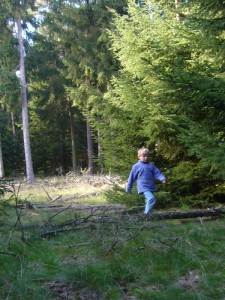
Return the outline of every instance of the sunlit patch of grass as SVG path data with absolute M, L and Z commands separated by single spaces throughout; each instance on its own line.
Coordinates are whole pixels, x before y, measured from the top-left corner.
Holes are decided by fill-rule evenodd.
M 36 179 L 36 183 L 34 185 L 30 185 L 25 182 L 18 182 L 12 183 L 15 192 L 17 196 L 20 201 L 28 201 L 34 204 L 43 203 L 48 203 L 57 199 L 55 203 L 60 203 L 64 202 L 88 204 L 105 203 L 107 202 L 104 195 L 105 190 L 110 188 L 113 183 L 114 179 L 106 176 L 99 176 L 74 176 L 70 177 L 64 176 L 52 177 L 44 179 Z M 12 194 L 8 193 L 5 195 L 5 199 L 9 198 Z

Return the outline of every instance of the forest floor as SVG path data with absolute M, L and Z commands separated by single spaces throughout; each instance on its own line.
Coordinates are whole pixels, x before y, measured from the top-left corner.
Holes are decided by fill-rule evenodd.
M 18 207 L 1 205 L 0 226 L 0 299 L 91 299 L 121 299 L 125 300 L 148 299 L 199 299 L 206 299 L 225 300 L 225 249 L 224 236 L 225 232 L 224 217 L 216 218 L 211 217 L 190 219 L 158 220 L 145 220 L 139 218 L 140 214 L 127 214 L 124 205 L 108 203 L 104 195 L 104 191 L 111 187 L 115 182 L 123 187 L 123 183 L 118 178 L 81 176 L 74 178 L 51 178 L 38 181 L 33 187 L 23 183 L 17 182 L 10 186 L 14 191 L 13 196 L 9 201 L 16 201 Z M 1 203 L 8 202 L 6 197 Z

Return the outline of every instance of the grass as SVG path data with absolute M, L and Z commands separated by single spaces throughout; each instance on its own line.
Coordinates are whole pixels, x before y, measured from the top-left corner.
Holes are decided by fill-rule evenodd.
M 62 285 L 73 298 L 73 295 L 81 296 L 88 291 L 97 295 L 95 299 L 124 299 L 129 296 L 135 299 L 188 299 L 224 299 L 224 284 L 225 276 L 223 243 L 224 235 L 224 223 L 220 220 L 200 224 L 191 222 L 180 226 L 169 223 L 165 224 L 161 221 L 156 223 L 154 229 L 147 230 L 138 237 L 117 246 L 112 251 L 108 251 L 114 240 L 114 234 L 109 235 L 103 223 L 96 233 L 90 230 L 65 234 L 42 240 L 35 238 L 28 240 L 27 245 L 15 238 L 9 252 L 18 256 L 0 255 L 1 271 L 1 290 L 0 295 L 1 299 L 24 299 L 55 299 L 56 295 L 62 291 Z M 117 237 L 123 239 L 129 234 L 118 227 Z M 52 292 L 51 286 L 55 287 Z M 139 230 L 138 225 L 135 231 Z
M 43 179 L 36 179 L 36 183 L 34 185 L 30 185 L 23 181 L 22 179 L 17 181 L 16 183 L 12 183 L 11 189 L 14 190 L 15 194 L 19 193 L 19 199 L 22 201 L 28 201 L 34 204 L 40 204 L 48 203 L 55 199 L 59 198 L 55 203 L 59 204 L 63 203 L 64 204 L 68 202 L 71 203 L 89 205 L 105 204 L 107 202 L 106 198 L 104 194 L 106 190 L 110 188 L 114 179 L 108 176 L 90 176 L 86 175 L 84 176 L 65 176 L 51 177 Z M 6 199 L 10 197 L 11 193 L 7 193 L 5 196 Z
M 93 227 L 61 233 L 47 237 L 41 236 L 43 225 L 47 221 L 54 224 L 78 217 L 75 212 L 67 211 L 53 217 L 56 213 L 39 210 L 23 210 L 21 218 L 21 223 L 23 227 L 23 235 L 19 226 L 13 231 L 16 220 L 15 211 L 7 211 L 7 215 L 1 215 L 0 220 L 0 299 L 15 299 L 19 300 L 42 299 L 134 299 L 172 300 L 176 299 L 193 300 L 225 300 L 225 257 L 224 238 L 225 228 L 224 219 L 206 220 L 202 222 L 198 220 L 174 221 L 152 221 L 148 222 L 131 220 L 122 220 L 115 214 L 115 221 L 98 223 Z M 86 193 L 90 192 L 87 184 Z M 20 238 L 24 235 L 25 241 Z

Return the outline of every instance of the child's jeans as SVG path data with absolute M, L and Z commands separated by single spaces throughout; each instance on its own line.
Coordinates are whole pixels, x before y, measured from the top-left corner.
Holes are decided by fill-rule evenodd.
M 153 193 L 149 191 L 145 191 L 147 192 L 144 192 L 145 200 L 145 209 L 144 214 L 148 215 L 149 214 L 150 214 L 156 201 Z

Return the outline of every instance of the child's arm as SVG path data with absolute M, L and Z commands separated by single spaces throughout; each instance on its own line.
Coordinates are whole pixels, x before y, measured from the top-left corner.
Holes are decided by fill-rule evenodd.
M 166 184 L 166 180 L 167 181 L 165 176 L 158 168 L 153 165 L 154 177 L 163 183 Z

